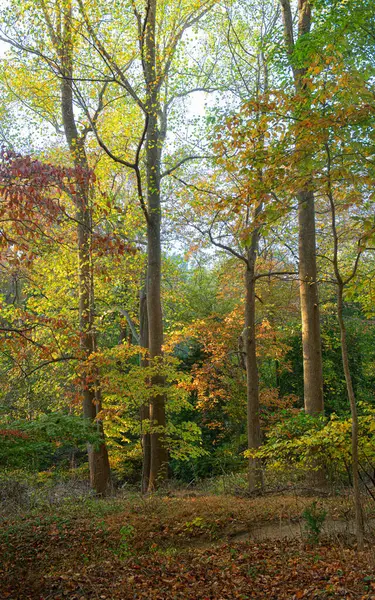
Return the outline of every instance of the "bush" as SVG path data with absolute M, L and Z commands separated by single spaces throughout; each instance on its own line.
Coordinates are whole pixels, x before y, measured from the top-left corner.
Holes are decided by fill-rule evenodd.
M 9 469 L 24 469 L 32 471 L 46 470 L 54 464 L 59 453 L 65 455 L 64 460 L 66 460 L 66 454 L 75 449 L 79 450 L 85 447 L 87 443 L 95 444 L 99 443 L 99 436 L 94 426 L 82 417 L 60 413 L 45 414 L 33 421 L 19 421 L 0 423 L 0 465 Z
M 22 509 L 26 509 L 30 508 L 31 496 L 29 487 L 26 483 L 22 483 L 16 479 L 6 479 L 1 481 L 0 482 L 0 504 L 2 509 L 2 513 L 12 512 L 20 508 Z
M 302 514 L 302 516 L 305 522 L 305 530 L 307 534 L 308 541 L 314 543 L 318 542 L 325 519 L 326 519 L 327 511 L 318 505 L 317 501 L 314 501 L 310 506 L 306 507 Z
M 79 501 L 87 499 L 93 494 L 88 481 L 88 464 L 70 471 L 56 470 L 42 471 L 38 473 L 31 473 L 24 470 L 6 471 L 0 475 L 0 504 L 2 515 L 11 514 L 17 512 L 25 512 L 35 509 L 49 510 L 52 506 L 61 505 L 67 501 Z
M 351 458 L 351 418 L 347 416 L 339 418 L 334 414 L 327 418 L 319 416 L 315 417 L 301 413 L 280 423 L 270 431 L 264 446 L 255 451 L 246 451 L 244 455 L 259 458 L 267 469 L 274 472 L 291 473 L 302 476 L 314 470 L 324 469 L 332 481 L 339 479 L 346 478 L 350 472 Z M 360 465 L 375 464 L 375 409 L 367 405 L 360 403 L 359 428 L 359 459 Z

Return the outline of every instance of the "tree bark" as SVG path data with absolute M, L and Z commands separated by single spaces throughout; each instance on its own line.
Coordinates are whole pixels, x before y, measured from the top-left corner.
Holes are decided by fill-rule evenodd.
M 303 356 L 304 382 L 304 401 L 305 411 L 310 414 L 319 414 L 324 411 L 323 390 L 323 379 L 319 306 L 317 282 L 316 249 L 315 204 L 314 193 L 309 185 L 305 184 L 297 193 L 298 205 L 299 240 L 299 269 Z M 284 29 L 284 40 L 287 52 L 291 59 L 294 49 L 294 40 L 293 21 L 290 0 L 280 0 Z M 308 0 L 298 0 L 298 39 L 310 32 L 311 24 L 311 7 Z M 306 93 L 305 78 L 307 71 L 306 67 L 297 67 L 292 63 L 295 88 L 302 96 Z
M 78 251 L 79 303 L 79 319 L 80 345 L 85 362 L 96 349 L 96 335 L 94 327 L 94 287 L 92 275 L 91 244 L 91 230 L 90 183 L 83 180 L 77 184 L 76 207 Z M 75 120 L 72 85 L 73 69 L 73 56 L 71 38 L 71 5 L 67 5 L 63 17 L 64 22 L 63 43 L 56 49 L 60 56 L 63 77 L 61 85 L 61 106 L 64 130 L 71 156 L 75 166 L 89 173 L 89 166 L 82 137 L 79 134 Z M 107 449 L 104 439 L 103 424 L 96 418 L 101 409 L 101 398 L 100 385 L 97 373 L 87 372 L 82 377 L 83 416 L 91 421 L 95 421 L 102 440 L 98 448 L 88 444 L 88 455 L 90 474 L 90 484 L 97 494 L 102 495 L 106 494 L 110 483 L 110 469 Z
M 159 128 L 158 117 L 160 110 L 160 101 L 157 77 L 156 52 L 156 16 L 157 0 L 150 0 L 148 4 L 148 12 L 145 33 L 145 70 L 147 93 L 147 109 L 148 121 L 146 139 L 146 168 L 148 213 L 147 228 L 148 250 L 147 281 L 147 306 L 149 326 L 149 354 L 152 361 L 162 357 L 163 331 L 163 323 L 161 299 L 161 206 L 160 197 L 162 140 Z M 166 478 L 168 459 L 167 451 L 163 443 L 163 431 L 166 425 L 165 404 L 165 394 L 159 393 L 151 398 L 150 407 L 150 418 L 152 426 L 156 429 L 151 435 L 151 454 L 149 480 L 149 491 L 153 490 Z M 165 383 L 164 377 L 155 374 L 151 381 L 151 386 L 163 387 Z

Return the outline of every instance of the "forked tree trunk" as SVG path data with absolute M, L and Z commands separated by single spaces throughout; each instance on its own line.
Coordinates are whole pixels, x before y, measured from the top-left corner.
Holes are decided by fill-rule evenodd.
M 147 22 L 145 30 L 145 69 L 147 92 L 147 104 L 148 122 L 146 140 L 146 168 L 148 213 L 147 228 L 148 250 L 147 281 L 147 304 L 149 327 L 149 351 L 150 359 L 154 360 L 162 357 L 163 333 L 163 323 L 161 299 L 161 206 L 160 197 L 162 140 L 159 128 L 158 117 L 160 109 L 159 86 L 157 78 L 156 51 L 156 16 L 157 0 L 149 0 Z M 150 407 L 150 415 L 151 425 L 156 429 L 151 434 L 151 454 L 149 478 L 149 491 L 153 490 L 167 477 L 168 454 L 162 439 L 166 424 L 165 405 L 165 393 L 157 393 L 151 398 Z M 163 376 L 155 375 L 151 381 L 151 385 L 161 388 L 166 384 Z
M 339 281 L 337 296 L 337 311 L 340 330 L 341 348 L 343 367 L 350 406 L 352 421 L 352 433 L 351 437 L 352 453 L 352 473 L 354 500 L 356 531 L 357 540 L 359 549 L 362 549 L 364 544 L 364 524 L 360 490 L 359 471 L 358 444 L 359 430 L 357 409 L 354 391 L 349 365 L 345 323 L 343 316 L 343 285 Z
M 91 247 L 91 230 L 90 183 L 83 180 L 77 184 L 76 207 L 78 250 L 79 306 L 79 319 L 80 345 L 85 362 L 96 349 L 96 336 L 94 326 L 94 288 L 92 274 Z M 60 58 L 63 77 L 61 85 L 61 106 L 64 130 L 71 156 L 75 166 L 89 173 L 89 167 L 84 145 L 84 140 L 80 137 L 75 120 L 74 111 L 72 84 L 73 70 L 73 52 L 71 38 L 71 3 L 65 6 L 63 17 L 63 37 L 56 49 Z M 98 495 L 103 495 L 107 492 L 110 482 L 110 469 L 107 448 L 105 443 L 102 423 L 96 419 L 101 409 L 101 398 L 100 385 L 97 373 L 83 373 L 82 382 L 83 410 L 84 417 L 95 422 L 102 440 L 98 448 L 91 445 L 88 446 L 88 455 L 91 485 Z
M 304 401 L 305 411 L 310 414 L 318 414 L 324 412 L 323 393 L 323 380 L 321 346 L 319 304 L 317 282 L 316 249 L 315 204 L 314 193 L 309 184 L 305 184 L 297 193 L 298 205 L 299 240 L 299 269 L 303 356 L 304 382 Z M 284 27 L 284 40 L 287 52 L 293 61 L 294 43 L 293 20 L 290 0 L 280 0 Z M 308 0 L 298 0 L 298 35 L 299 39 L 310 32 L 311 24 L 311 7 Z M 307 72 L 307 67 L 299 68 L 292 64 L 295 88 L 302 96 L 307 93 L 304 79 Z M 301 106 L 299 110 L 303 112 L 305 107 Z M 308 102 L 305 109 L 308 110 Z

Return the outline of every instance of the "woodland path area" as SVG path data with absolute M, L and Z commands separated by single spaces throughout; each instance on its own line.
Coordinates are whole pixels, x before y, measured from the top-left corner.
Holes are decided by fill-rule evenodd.
M 229 496 L 179 496 L 156 496 L 145 499 L 135 497 L 67 503 L 57 508 L 10 517 L 2 522 L 0 537 L 0 598 L 15 600 L 53 600 L 68 598 L 72 600 L 129 600 L 134 598 L 223 600 L 235 598 L 244 599 L 358 598 L 367 599 L 375 598 L 375 568 L 370 532 L 365 552 L 357 552 L 350 530 L 353 524 L 349 498 L 332 498 L 316 499 L 322 509 L 328 511 L 320 542 L 308 544 L 304 535 L 305 526 L 301 515 L 306 507 L 311 506 L 311 497 L 286 496 L 246 499 Z M 366 524 L 371 523 L 371 506 Z

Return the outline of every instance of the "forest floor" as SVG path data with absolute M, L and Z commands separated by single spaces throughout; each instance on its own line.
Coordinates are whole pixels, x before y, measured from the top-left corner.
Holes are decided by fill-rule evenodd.
M 184 599 L 220 600 L 239 599 L 375 599 L 375 555 L 370 536 L 365 551 L 357 552 L 351 531 L 352 517 L 350 497 L 316 498 L 319 510 L 326 510 L 328 514 L 318 543 L 308 543 L 305 520 L 301 515 L 314 499 L 295 495 L 278 495 L 249 499 L 231 496 L 177 495 L 145 497 L 134 495 L 105 500 L 90 499 L 66 502 L 59 506 L 3 518 L 0 524 L 0 600 L 125 600 L 146 598 L 155 600 Z

